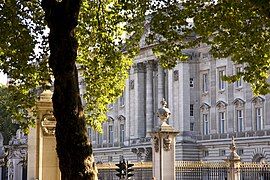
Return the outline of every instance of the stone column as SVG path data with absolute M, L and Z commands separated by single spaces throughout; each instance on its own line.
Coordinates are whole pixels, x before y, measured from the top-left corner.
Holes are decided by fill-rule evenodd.
M 137 134 L 135 134 L 135 137 L 140 138 L 145 137 L 146 129 L 145 110 L 145 64 L 143 63 L 137 63 L 135 67 L 134 71 L 136 74 L 136 78 L 134 90 L 135 90 L 135 95 L 134 99 L 135 103 L 135 122 L 133 123 L 137 122 L 136 126 L 133 127 L 137 130 Z
M 152 130 L 153 124 L 154 123 L 153 114 L 154 114 L 153 107 L 153 61 L 148 61 L 146 65 L 146 136 L 148 137 L 151 135 L 149 134 Z
M 46 90 L 40 95 L 40 99 L 37 103 L 38 118 L 36 122 L 36 128 L 31 129 L 28 138 L 28 179 L 34 179 L 51 180 L 49 179 L 60 180 L 60 171 L 58 165 L 58 158 L 56 152 L 56 140 L 54 135 L 56 122 L 54 117 L 52 113 L 52 103 L 51 99 L 52 97 L 52 93 L 50 90 Z
M 240 161 L 241 161 L 240 157 L 237 153 L 236 151 L 236 147 L 234 139 L 234 137 L 232 137 L 232 144 L 230 146 L 231 153 L 230 154 L 226 160 L 229 164 L 228 175 L 228 180 L 240 180 Z
M 158 91 L 157 95 L 158 97 L 157 102 L 160 102 L 164 97 L 165 94 L 164 90 L 165 86 L 164 82 L 165 84 L 164 77 L 164 72 L 163 68 L 159 65 L 158 66 L 158 76 L 157 91 Z
M 151 134 L 153 142 L 152 148 L 153 150 L 152 155 L 153 153 L 153 176 L 157 180 L 175 180 L 175 163 L 174 165 L 175 159 L 175 138 L 176 136 L 179 132 L 175 130 L 172 126 L 168 125 L 166 122 L 170 115 L 170 110 L 166 107 L 167 103 L 164 99 L 161 103 L 162 104 L 162 108 L 158 109 L 157 113 L 162 123 L 157 127 L 156 128 Z

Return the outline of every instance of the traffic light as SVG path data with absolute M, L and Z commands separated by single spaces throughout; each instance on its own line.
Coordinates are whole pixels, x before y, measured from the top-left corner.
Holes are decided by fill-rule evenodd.
M 126 164 L 124 160 L 121 162 L 120 160 L 119 164 L 115 164 L 118 168 L 115 170 L 117 171 L 116 176 L 120 178 L 120 179 L 125 177 L 126 173 Z
M 132 173 L 134 170 L 132 167 L 135 165 L 131 163 L 129 164 L 127 160 L 127 166 L 126 164 L 127 171 L 126 169 L 127 178 L 130 179 L 128 178 L 134 176 L 134 174 Z

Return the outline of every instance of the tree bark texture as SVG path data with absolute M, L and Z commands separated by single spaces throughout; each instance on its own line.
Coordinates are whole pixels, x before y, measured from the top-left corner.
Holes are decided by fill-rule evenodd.
M 74 34 L 74 30 L 78 22 L 78 16 L 81 4 L 81 0 L 64 0 L 60 1 L 52 0 L 42 0 L 42 7 L 45 12 L 45 19 L 47 22 L 50 29 L 49 38 L 50 55 L 49 60 L 49 65 L 53 72 L 55 80 L 54 83 L 53 104 L 54 114 L 57 122 L 56 127 L 56 133 L 57 151 L 62 180 L 97 180 L 97 170 L 94 161 L 92 150 L 92 146 L 87 136 L 87 132 L 79 90 L 78 79 L 78 74 L 75 62 L 76 61 L 78 44 Z

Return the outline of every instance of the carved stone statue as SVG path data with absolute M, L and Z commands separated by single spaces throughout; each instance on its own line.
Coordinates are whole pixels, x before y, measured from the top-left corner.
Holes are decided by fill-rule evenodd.
M 163 97 L 163 100 L 161 102 L 162 107 L 158 109 L 157 114 L 157 115 L 160 119 L 162 121 L 162 125 L 168 125 L 166 121 L 167 121 L 171 114 L 170 110 L 166 107 L 167 105 L 167 103 Z

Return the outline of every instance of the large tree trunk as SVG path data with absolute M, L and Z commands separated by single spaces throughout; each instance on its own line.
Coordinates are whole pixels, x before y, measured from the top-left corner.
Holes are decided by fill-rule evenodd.
M 74 29 L 77 24 L 81 0 L 63 0 L 59 2 L 55 0 L 42 0 L 42 7 L 45 12 L 45 18 L 50 29 L 49 40 L 50 54 L 49 65 L 52 69 L 55 78 L 54 87 L 53 101 L 54 115 L 57 121 L 56 130 L 57 152 L 59 159 L 59 164 L 62 180 L 91 180 L 97 179 L 97 171 L 94 162 L 92 150 L 92 146 L 87 136 L 86 124 L 83 114 L 83 110 L 80 97 L 78 82 L 78 75 L 75 60 L 76 62 L 78 42 L 74 36 Z

